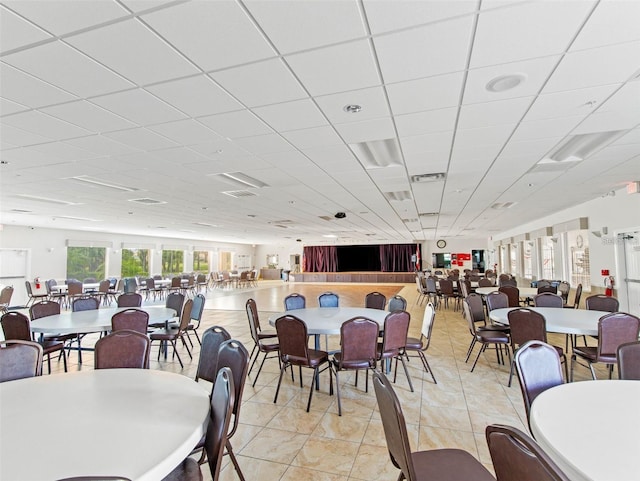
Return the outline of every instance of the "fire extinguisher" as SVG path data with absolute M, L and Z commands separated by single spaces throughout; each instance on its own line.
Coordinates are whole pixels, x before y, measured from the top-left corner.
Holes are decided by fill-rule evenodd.
M 615 280 L 613 276 L 608 276 L 610 277 L 606 277 L 604 282 L 605 284 L 605 295 L 608 296 L 613 296 L 613 291 L 615 284 Z
M 39 277 L 36 277 L 34 280 L 34 282 L 36 289 L 40 289 L 41 287 L 41 281 Z

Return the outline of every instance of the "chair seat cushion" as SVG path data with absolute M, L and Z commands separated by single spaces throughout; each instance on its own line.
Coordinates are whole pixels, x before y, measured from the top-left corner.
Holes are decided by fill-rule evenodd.
M 163 479 L 163 481 L 190 481 L 203 480 L 203 476 L 198 463 L 193 458 L 187 458 L 182 462 L 176 468 Z
M 173 340 L 177 338 L 179 334 L 179 330 L 170 328 L 169 330 L 163 329 L 159 329 L 152 332 L 149 336 L 151 340 Z
M 421 350 L 425 347 L 424 346 L 420 338 L 407 337 L 405 348 L 405 349 L 410 350 Z
M 476 329 L 476 336 L 480 342 L 497 343 L 509 343 L 509 338 L 504 332 L 488 329 L 481 329 Z
M 340 369 L 366 369 L 372 367 L 375 361 L 373 360 L 362 359 L 356 360 L 348 360 L 346 361 L 342 359 L 342 353 L 337 351 L 334 355 L 334 364 Z
M 597 347 L 586 346 L 574 347 L 573 352 L 577 355 L 592 362 L 603 362 L 609 364 L 615 364 L 617 361 L 617 357 L 614 355 L 601 355 L 598 359 L 597 352 Z
M 328 352 L 324 351 L 312 349 L 308 349 L 309 362 L 309 366 L 314 368 L 325 362 L 328 362 L 329 358 L 328 357 Z
M 265 333 L 258 333 L 258 338 L 261 339 L 268 339 L 277 338 L 277 333 L 267 332 Z
M 436 449 L 427 451 L 418 451 L 411 454 L 417 476 L 416 481 L 429 481 L 433 480 L 444 481 L 495 481 L 495 479 L 487 469 L 477 460 L 472 455 L 465 451 L 457 449 Z
M 279 349 L 279 344 L 277 343 L 266 343 L 260 342 L 260 346 L 259 347 L 262 352 L 271 352 L 278 351 Z

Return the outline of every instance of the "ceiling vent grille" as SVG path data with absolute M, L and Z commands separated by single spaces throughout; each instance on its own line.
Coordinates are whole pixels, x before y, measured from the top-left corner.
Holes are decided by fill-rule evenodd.
M 394 192 L 385 192 L 384 194 L 388 201 L 407 201 L 412 199 L 412 195 L 410 191 L 398 191 Z
M 438 173 L 433 173 L 414 175 L 410 177 L 411 182 L 416 183 L 435 182 L 445 180 L 446 175 L 443 171 Z
M 504 203 L 494 203 L 490 208 L 498 210 L 507 209 L 515 205 L 515 202 L 506 202 Z
M 333 216 L 329 216 L 323 215 L 325 216 L 319 216 L 319 218 L 324 220 L 327 221 L 331 221 L 335 218 Z
M 251 197 L 256 196 L 258 195 L 254 193 L 246 190 L 239 190 L 235 191 L 224 191 L 221 193 L 232 197 L 236 198 Z
M 31 213 L 34 211 L 23 209 L 11 209 L 11 212 L 18 213 Z
M 616 131 L 609 131 L 575 135 L 571 136 L 558 148 L 539 162 L 541 164 L 557 162 L 577 162 L 582 161 L 627 132 L 626 130 L 620 130 Z
M 369 141 L 360 143 L 350 144 L 349 145 L 358 160 L 365 169 L 372 169 L 402 166 L 402 158 L 398 142 L 394 137 L 390 139 Z
M 439 213 L 437 212 L 428 212 L 424 213 L 419 213 L 419 216 L 422 217 L 434 217 L 439 215 Z
M 139 189 L 103 180 L 85 175 L 70 177 L 69 179 L 98 186 L 122 191 L 131 192 L 139 190 Z
M 137 199 L 129 199 L 130 202 L 134 202 L 146 205 L 154 205 L 165 204 L 168 202 L 149 198 L 139 198 Z
M 80 205 L 80 203 L 77 203 L 60 199 L 55 199 L 46 197 L 27 194 L 18 194 L 17 197 L 35 201 L 53 204 L 62 205 Z
M 214 174 L 210 174 L 211 176 L 215 176 L 228 183 L 244 188 L 261 188 L 269 186 L 265 183 L 248 175 L 241 172 L 230 172 L 228 173 Z

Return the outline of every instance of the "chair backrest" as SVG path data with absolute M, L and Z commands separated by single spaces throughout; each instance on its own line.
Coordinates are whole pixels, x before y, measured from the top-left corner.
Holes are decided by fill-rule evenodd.
M 507 287 L 505 286 L 517 287 L 517 281 L 510 277 L 508 278 L 500 278 L 498 282 L 499 287 Z
M 99 282 L 98 292 L 105 293 L 107 293 L 109 290 L 111 281 L 108 279 L 106 279 Z
M 292 315 L 286 315 L 277 319 L 275 322 L 276 331 L 278 336 L 280 354 L 282 361 L 305 365 L 308 361 L 309 357 L 308 352 L 308 336 L 306 324 L 300 319 Z
M 638 341 L 621 344 L 618 348 L 617 355 L 618 371 L 619 379 L 630 380 L 640 380 L 640 342 Z
M 118 296 L 117 301 L 117 307 L 141 307 L 142 303 L 142 297 L 140 294 L 133 292 L 126 292 Z
M 319 307 L 339 307 L 339 297 L 337 294 L 330 292 L 326 292 L 321 294 L 318 298 Z
M 449 296 L 451 296 L 454 294 L 453 281 L 448 279 L 441 279 L 439 282 L 441 294 Z
M 564 302 L 566 303 L 568 299 L 568 297 L 570 290 L 570 286 L 569 282 L 565 281 L 562 281 L 558 284 L 557 289 L 557 293 L 562 297 Z
M 95 369 L 128 368 L 149 369 L 149 355 L 151 342 L 148 336 L 137 331 L 126 329 L 114 331 L 108 335 L 101 338 L 95 343 L 94 365 Z
M 585 306 L 587 310 L 595 310 L 609 312 L 618 312 L 619 308 L 619 302 L 617 298 L 609 296 L 601 295 L 593 295 L 585 298 Z
M 4 382 L 42 375 L 41 374 L 43 355 L 43 349 L 41 345 L 35 342 L 23 340 L 9 340 L 0 342 L 0 382 Z
M 135 278 L 128 278 L 124 279 L 124 292 L 127 293 L 134 293 L 138 290 L 137 289 L 138 286 Z
M 132 330 L 146 335 L 149 321 L 149 314 L 145 311 L 134 308 L 128 308 L 113 315 L 111 319 L 112 331 L 127 330 Z
M 0 321 L 4 334 L 4 338 L 7 340 L 17 340 L 30 341 L 32 340 L 30 328 L 30 322 L 27 316 L 17 311 L 11 311 L 2 315 Z
M 170 292 L 166 298 L 165 307 L 176 310 L 176 317 L 180 318 L 182 313 L 185 298 L 184 294 L 177 292 Z
M 96 310 L 99 308 L 100 302 L 97 298 L 91 297 L 84 297 L 75 299 L 72 303 L 72 312 L 77 312 L 91 310 Z
M 630 342 L 637 341 L 640 333 L 640 318 L 627 313 L 615 312 L 601 317 L 598 323 L 598 341 L 597 354 L 598 358 L 605 356 L 609 357 L 617 354 L 618 347 L 622 344 Z
M 425 278 L 425 285 L 427 293 L 433 294 L 438 292 L 437 291 L 436 278 L 430 276 Z
M 473 318 L 469 305 L 466 298 L 465 298 L 462 303 L 463 315 L 467 323 L 470 332 L 474 337 L 476 334 L 476 325 Z
M 196 382 L 200 379 L 213 383 L 215 379 L 218 371 L 217 364 L 219 346 L 224 342 L 231 339 L 231 335 L 222 327 L 218 326 L 212 326 L 204 331 L 201 340 L 202 345 L 200 351 L 198 365 L 195 378 Z
M 479 287 L 491 287 L 493 286 L 493 282 L 491 279 L 484 277 L 485 278 L 480 278 L 480 280 L 478 282 Z
M 306 300 L 304 296 L 300 294 L 296 293 L 291 293 L 284 298 L 284 306 L 286 311 L 298 309 L 304 309 L 306 306 Z
M 519 290 L 517 287 L 510 285 L 502 285 L 499 287 L 499 291 L 504 293 L 507 295 L 509 302 L 509 307 L 519 307 Z
M 385 317 L 384 326 L 384 330 L 382 342 L 382 351 L 383 355 L 396 355 L 401 349 L 405 347 L 410 321 L 410 314 L 406 311 L 395 311 L 390 313 Z
M 527 418 L 529 419 L 531 405 L 534 399 L 541 393 L 550 388 L 564 383 L 561 361 L 558 352 L 553 346 L 538 340 L 533 340 L 525 343 L 517 350 L 514 356 L 514 361 L 523 397 Z
M 226 340 L 219 346 L 218 355 L 217 369 L 229 368 L 232 374 L 234 390 L 234 401 L 232 407 L 232 412 L 234 417 L 233 426 L 228 435 L 229 437 L 233 435 L 237 428 L 239 420 L 239 415 L 242 402 L 242 397 L 249 365 L 249 354 L 247 350 L 241 342 L 236 340 Z
M 459 283 L 460 290 L 462 294 L 462 297 L 465 298 L 471 293 L 471 285 L 470 281 L 466 280 L 460 280 Z
M 341 355 L 340 360 L 343 362 L 365 360 L 370 360 L 370 367 L 375 366 L 376 359 L 377 341 L 379 333 L 379 325 L 374 321 L 365 317 L 355 317 L 344 322 L 341 326 L 340 333 Z
M 582 293 L 583 287 L 581 283 L 579 283 L 576 288 L 576 290 L 574 300 L 574 308 L 579 308 L 579 305 Z
M 425 343 L 425 349 L 428 348 L 431 339 L 431 335 L 435 319 L 435 308 L 432 302 L 428 302 L 425 308 L 421 330 L 421 334 Z
M 365 308 L 371 308 L 375 309 L 384 310 L 386 303 L 386 296 L 379 292 L 376 291 L 369 293 L 365 296 Z
M 83 291 L 83 285 L 80 281 L 71 280 L 67 282 L 67 294 L 70 296 L 75 296 L 82 295 Z
M 538 307 L 563 308 L 564 302 L 561 296 L 550 292 L 545 292 L 537 294 L 534 298 L 534 306 Z
M 191 315 L 193 304 L 193 300 L 188 298 L 182 309 L 179 325 L 179 330 L 183 332 L 187 329 L 189 324 L 191 321 Z
M 260 326 L 258 310 L 257 305 L 254 299 L 250 298 L 247 301 L 245 306 L 250 327 L 250 331 L 252 338 L 256 344 L 259 344 L 259 334 L 261 330 Z
M 31 282 L 29 281 L 25 281 L 25 286 L 27 294 L 30 298 L 33 295 L 32 290 Z
M 180 288 L 181 286 L 181 277 L 177 276 L 173 276 L 171 280 L 171 288 Z
M 538 285 L 537 289 L 537 293 L 540 294 L 545 293 L 549 293 L 556 294 L 557 292 L 557 286 L 555 286 L 550 284 L 548 285 L 544 285 L 542 286 Z
M 499 291 L 495 291 L 485 296 L 485 300 L 488 312 L 490 312 L 495 309 L 505 308 L 509 308 L 509 300 L 508 296 L 504 293 Z
M 396 310 L 406 310 L 407 304 L 407 302 L 405 298 L 399 295 L 395 295 L 389 300 L 388 305 L 388 312 L 392 312 Z
M 57 285 L 57 282 L 53 279 L 49 279 L 45 281 L 45 286 L 47 294 L 52 295 L 53 291 L 52 287 Z M 2 304 L 2 296 L 0 293 L 0 304 Z
M 380 371 L 374 371 L 373 376 L 373 383 L 388 450 L 393 464 L 401 470 L 404 477 L 407 481 L 416 481 L 416 475 L 411 456 L 411 449 L 408 438 L 405 420 L 400 403 L 389 380 Z
M 486 323 L 485 313 L 482 298 L 479 294 L 474 293 L 470 293 L 465 299 L 469 306 L 474 322 L 479 322 Z
M 518 308 L 508 312 L 508 317 L 510 329 L 510 334 L 511 344 L 514 349 L 530 340 L 547 341 L 546 332 L 546 321 L 543 315 L 537 312 L 527 308 Z
M 154 290 L 155 288 L 155 279 L 152 277 L 150 277 L 145 280 L 146 289 L 149 290 Z
M 206 453 L 211 474 L 213 480 L 219 479 L 219 472 L 225 448 L 233 407 L 235 403 L 235 389 L 233 383 L 233 375 L 229 368 L 221 368 L 218 373 L 214 385 L 211 397 L 210 421 L 208 425 L 205 437 L 204 448 Z
M 489 425 L 486 429 L 486 437 L 497 481 L 570 481 L 570 478 L 565 475 L 555 463 L 530 436 L 515 428 L 504 425 Z
M 202 317 L 206 300 L 205 296 L 202 294 L 198 294 L 193 298 L 193 302 L 191 314 L 191 319 L 200 322 Z
M 15 289 L 11 286 L 5 286 L 0 293 L 0 305 L 8 306 L 11 300 L 12 295 Z
M 29 310 L 31 320 L 33 320 L 44 317 L 60 314 L 61 311 L 59 302 L 45 300 L 37 303 L 32 304 Z

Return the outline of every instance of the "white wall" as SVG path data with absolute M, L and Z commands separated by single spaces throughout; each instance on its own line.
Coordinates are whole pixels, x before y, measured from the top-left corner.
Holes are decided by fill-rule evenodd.
M 290 263 L 290 255 L 300 255 L 301 261 L 302 262 L 303 244 L 293 241 L 291 243 L 275 245 L 258 245 L 255 249 L 256 260 L 255 264 L 258 271 L 262 268 L 267 267 L 266 255 L 277 255 L 279 259 L 279 263 L 277 267 L 287 270 L 291 270 L 294 268 Z
M 494 248 L 490 247 L 486 238 L 469 239 L 467 238 L 444 238 L 447 244 L 444 248 L 438 248 L 435 241 L 426 241 L 422 243 L 422 269 L 431 268 L 432 254 L 437 253 L 466 253 L 471 254 L 472 250 L 485 250 L 485 268 L 491 268 L 493 260 L 489 258 L 489 250 Z M 472 268 L 472 261 L 466 261 L 464 266 L 452 266 L 452 268 L 457 268 L 461 271 Z

